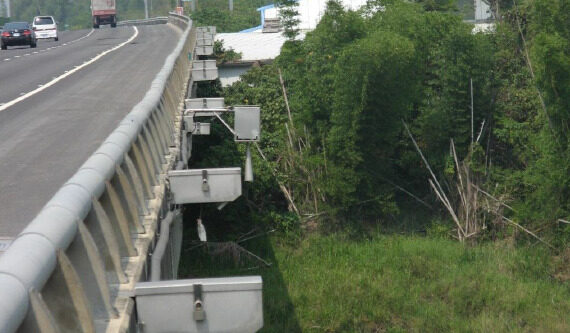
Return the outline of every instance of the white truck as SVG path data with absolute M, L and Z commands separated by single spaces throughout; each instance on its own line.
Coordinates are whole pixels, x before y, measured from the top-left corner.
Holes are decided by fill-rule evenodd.
M 117 23 L 116 12 L 116 7 L 115 0 L 91 0 L 92 19 L 93 23 L 93 28 L 99 28 L 100 25 L 110 24 L 112 28 L 115 28 Z

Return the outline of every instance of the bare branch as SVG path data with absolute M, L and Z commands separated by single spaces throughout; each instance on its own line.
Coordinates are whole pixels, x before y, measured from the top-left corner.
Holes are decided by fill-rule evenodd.
M 497 202 L 501 205 L 509 209 L 514 212 L 516 212 L 516 210 L 493 196 L 487 192 L 483 190 L 476 185 L 475 184 L 471 184 L 476 190 L 484 194 Z
M 429 183 L 432 188 L 436 194 L 437 196 L 447 209 L 449 212 L 461 233 L 460 236 L 462 236 L 465 234 L 464 230 L 461 225 L 459 220 L 456 215 L 451 205 L 447 204 L 444 200 L 441 194 L 437 189 L 431 179 L 428 179 Z
M 274 176 L 275 177 L 280 188 L 283 193 L 288 201 L 290 205 L 296 214 L 296 215 L 300 217 L 300 213 L 294 202 L 292 197 L 290 193 L 281 181 L 279 181 L 277 176 L 277 172 L 275 169 L 271 168 L 271 170 Z M 256 141 L 255 145 L 257 149 L 264 161 L 269 162 Z
M 285 102 L 289 120 L 289 121 L 292 125 L 293 123 L 292 117 L 288 101 L 288 98 L 286 90 L 282 76 L 281 70 L 279 67 L 278 70 L 280 82 L 282 89 Z
M 480 139 L 483 132 L 484 127 L 486 120 L 484 119 L 481 124 L 480 130 L 476 140 L 477 144 L 478 143 Z
M 424 156 L 416 142 L 407 125 L 403 119 L 402 118 L 402 122 L 405 128 L 415 147 L 423 161 L 426 167 L 433 179 L 439 190 L 439 191 L 445 200 L 444 201 L 447 205 L 451 206 L 449 201 L 445 195 L 445 193 L 442 188 L 440 184 L 432 170 L 427 160 Z
M 386 182 L 395 187 L 401 191 L 407 194 L 429 209 L 433 210 L 433 207 L 415 195 L 408 191 L 402 187 L 398 185 L 383 177 L 379 177 L 382 179 Z
M 543 240 L 535 234 L 529 230 L 525 228 L 519 224 L 510 219 L 503 216 L 501 216 L 501 218 L 508 222 L 524 231 L 542 243 L 546 245 L 552 249 L 555 249 L 555 247 Z

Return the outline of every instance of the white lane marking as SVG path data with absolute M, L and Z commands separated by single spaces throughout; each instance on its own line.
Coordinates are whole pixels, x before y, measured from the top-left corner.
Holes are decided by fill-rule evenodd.
M 15 56 L 13 57 L 15 58 L 20 58 L 22 56 L 17 55 Z
M 25 54 L 22 56 L 27 57 L 25 56 L 30 56 L 29 52 L 28 54 Z
M 136 26 L 133 26 L 134 34 L 126 41 L 113 47 L 113 48 L 104 51 L 87 62 L 81 65 L 77 66 L 73 69 L 38 88 L 0 106 L 0 112 L 5 110 L 10 107 L 54 85 L 65 78 L 84 68 L 100 59 L 104 56 L 128 44 L 134 40 L 138 36 L 139 32 Z
M 70 42 L 67 43 L 72 43 L 83 39 L 88 37 L 94 33 L 95 31 L 96 30 L 92 28 L 90 32 L 86 35 L 79 38 Z
M 12 58 L 7 58 L 2 61 L 10 61 L 11 59 Z
M 39 52 L 38 51 L 34 51 L 33 54 L 38 54 Z

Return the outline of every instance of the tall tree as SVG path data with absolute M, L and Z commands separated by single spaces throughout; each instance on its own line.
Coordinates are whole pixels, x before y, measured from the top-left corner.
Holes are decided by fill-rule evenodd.
M 277 7 L 279 8 L 279 12 L 281 23 L 284 29 L 283 35 L 290 40 L 294 40 L 297 36 L 299 32 L 298 24 L 300 23 L 300 19 L 298 17 L 299 14 L 297 9 L 298 5 L 297 0 L 279 0 L 277 3 Z

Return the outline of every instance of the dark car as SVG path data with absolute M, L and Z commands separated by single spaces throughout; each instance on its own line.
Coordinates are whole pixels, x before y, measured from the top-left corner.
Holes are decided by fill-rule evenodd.
M 6 50 L 8 46 L 26 45 L 30 45 L 31 48 L 35 48 L 37 45 L 36 37 L 35 33 L 28 22 L 11 22 L 4 25 L 3 30 L 1 34 L 0 47 L 2 50 Z

